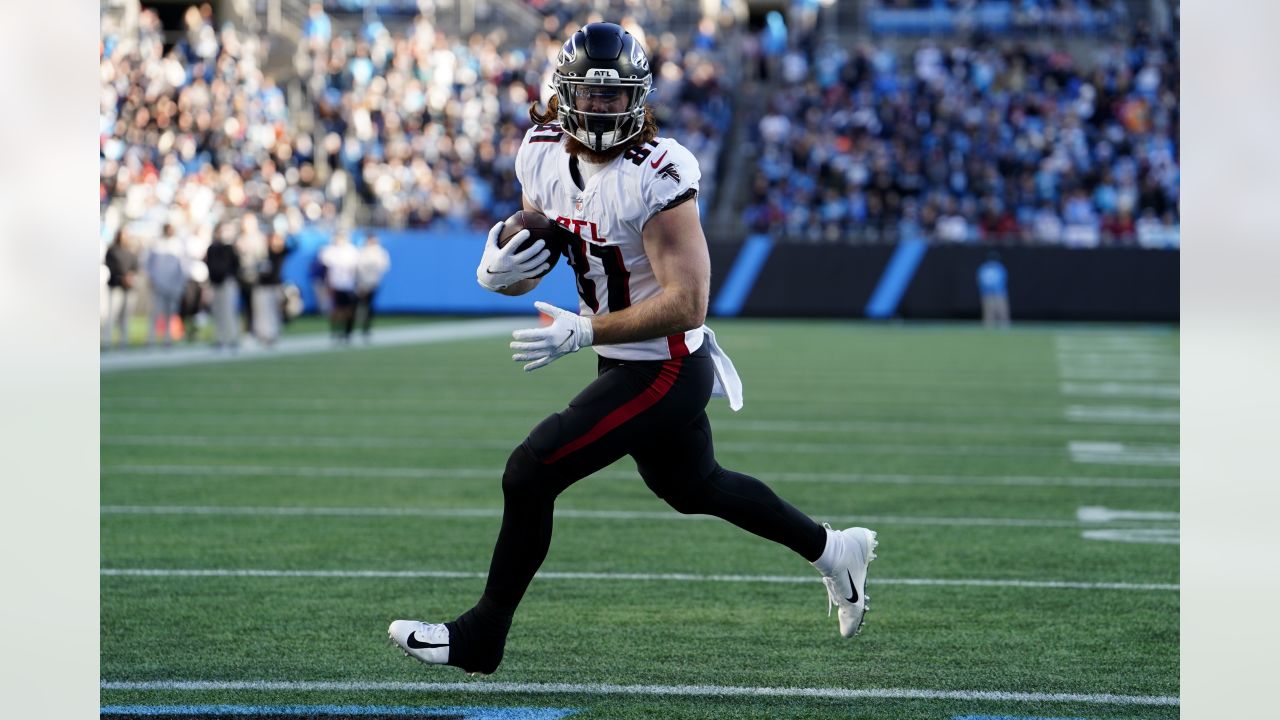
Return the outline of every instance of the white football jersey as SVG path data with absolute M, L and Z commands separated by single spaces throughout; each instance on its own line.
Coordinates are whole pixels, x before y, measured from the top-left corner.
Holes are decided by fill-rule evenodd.
M 603 316 L 656 295 L 660 290 L 643 246 L 642 228 L 655 214 L 684 192 L 697 189 L 701 174 L 696 158 L 675 140 L 663 137 L 631 148 L 586 180 L 583 190 L 574 181 L 560 125 L 536 125 L 527 132 L 516 158 L 516 173 L 525 197 L 534 207 L 578 236 L 567 250 L 567 260 L 575 274 L 582 316 Z M 632 343 L 593 346 L 597 353 L 610 359 L 661 360 L 682 357 L 702 346 L 702 327 L 667 337 Z

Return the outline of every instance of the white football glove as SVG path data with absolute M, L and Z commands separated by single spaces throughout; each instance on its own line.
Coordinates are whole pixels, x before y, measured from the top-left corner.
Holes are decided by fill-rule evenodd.
M 523 230 L 516 234 L 501 249 L 496 245 L 504 223 L 499 221 L 489 232 L 483 256 L 477 270 L 477 281 L 483 287 L 492 291 L 501 290 L 517 282 L 537 276 L 549 268 L 547 263 L 550 253 L 545 247 L 545 242 L 540 239 L 521 252 L 515 251 L 529 236 L 529 230 Z
M 509 346 L 517 352 L 511 357 L 516 362 L 532 361 L 523 366 L 525 371 L 531 371 L 546 365 L 564 355 L 592 345 L 593 339 L 593 327 L 590 319 L 538 300 L 534 307 L 554 320 L 550 326 L 517 330 L 512 333 L 514 340 Z

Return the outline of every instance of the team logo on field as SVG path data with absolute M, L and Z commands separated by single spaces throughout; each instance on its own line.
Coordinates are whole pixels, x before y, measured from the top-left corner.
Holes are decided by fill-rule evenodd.
M 674 162 L 668 163 L 657 172 L 657 175 L 661 177 L 666 177 L 678 183 L 680 182 L 680 177 L 676 166 Z

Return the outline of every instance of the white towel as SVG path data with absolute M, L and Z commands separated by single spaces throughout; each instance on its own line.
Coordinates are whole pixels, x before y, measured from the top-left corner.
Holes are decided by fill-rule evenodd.
M 704 325 L 705 341 L 708 345 L 714 370 L 713 397 L 724 397 L 728 399 L 731 409 L 736 412 L 743 407 L 743 388 L 741 380 L 731 360 L 719 346 L 716 340 L 714 332 L 708 327 Z

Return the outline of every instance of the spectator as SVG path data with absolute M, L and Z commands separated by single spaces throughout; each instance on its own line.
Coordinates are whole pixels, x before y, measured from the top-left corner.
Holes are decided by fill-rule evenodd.
M 173 224 L 165 223 L 162 237 L 148 251 L 146 257 L 146 272 L 151 294 L 151 306 L 147 334 L 147 345 L 153 345 L 156 339 L 157 325 L 161 327 L 164 346 L 171 346 L 174 338 L 172 334 L 174 317 L 178 314 L 180 300 L 188 277 L 188 266 L 185 243 L 176 238 Z
M 1177 248 L 1179 244 L 1180 230 L 1171 210 L 1167 210 L 1162 217 L 1157 217 L 1155 210 L 1148 208 L 1136 225 L 1136 233 L 1138 244 L 1145 248 L 1160 249 Z
M 308 277 L 315 299 L 317 311 L 321 316 L 327 317 L 331 315 L 333 310 L 333 300 L 326 276 L 327 271 L 322 258 L 322 252 L 317 252 L 312 258 L 308 267 Z
M 1108 212 L 1103 216 L 1101 231 L 1103 241 L 1109 244 L 1126 245 L 1133 245 L 1136 241 L 1136 227 L 1129 208 L 1121 208 L 1113 212 Z
M 1042 244 L 1061 244 L 1063 237 L 1063 224 L 1052 202 L 1044 201 L 1034 216 L 1032 228 L 1032 236 L 1035 241 Z
M 324 10 L 322 2 L 314 2 L 309 5 L 308 14 L 303 30 L 303 34 L 312 49 L 320 48 L 328 44 L 332 37 L 332 28 L 331 19 Z
M 330 320 L 331 333 L 334 340 L 344 344 L 349 344 L 353 330 L 356 298 L 356 280 L 359 255 L 346 233 L 336 233 L 331 244 L 321 250 L 321 260 L 325 267 L 327 283 L 333 300 L 333 309 Z
M 365 241 L 359 252 L 356 275 L 356 313 L 365 342 L 369 342 L 371 338 L 371 330 L 374 313 L 374 299 L 383 278 L 390 267 L 390 261 L 388 253 L 381 245 L 377 236 L 371 234 L 365 237 Z
M 242 317 L 244 333 L 256 338 L 261 339 L 257 332 L 258 324 L 255 320 L 257 305 L 254 301 L 255 290 L 259 283 L 261 270 L 269 265 L 267 241 L 257 217 L 251 213 L 240 217 L 240 232 L 234 244 L 239 260 L 239 271 L 236 278 L 239 292 L 239 309 Z
M 207 251 L 204 261 L 207 268 L 211 290 L 211 305 L 215 331 L 215 347 L 234 351 L 239 345 L 239 326 L 235 303 L 239 294 L 237 277 L 240 273 L 240 259 L 232 243 L 235 231 L 233 225 L 223 224 Z
M 977 272 L 977 280 L 981 300 L 983 323 L 987 328 L 1008 328 L 1011 318 L 1007 290 L 1007 271 L 996 252 L 990 252 L 987 260 L 980 265 Z
M 267 347 L 273 347 L 279 336 L 282 318 L 283 295 L 282 290 L 282 272 L 285 259 L 294 248 L 287 242 L 285 237 L 277 232 L 273 232 L 268 241 L 266 255 L 258 260 L 257 281 L 252 292 L 254 326 L 253 331 L 258 341 Z
M 187 279 L 179 303 L 179 313 L 187 342 L 192 343 L 196 341 L 202 326 L 207 320 L 206 312 L 208 305 L 208 295 L 206 288 L 209 278 L 208 269 L 204 262 L 197 260 L 191 262 Z
M 128 341 L 128 320 L 132 312 L 134 301 L 134 289 L 139 265 L 132 238 L 120 230 L 106 253 L 104 263 L 108 270 L 109 307 L 107 320 L 102 329 L 102 348 L 107 349 L 113 342 L 113 331 L 116 335 L 115 343 L 118 348 L 124 347 Z

